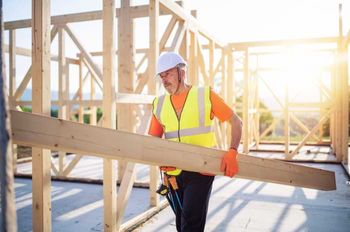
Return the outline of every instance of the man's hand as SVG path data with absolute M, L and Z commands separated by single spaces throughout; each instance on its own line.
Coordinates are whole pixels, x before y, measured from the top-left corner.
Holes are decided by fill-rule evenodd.
M 160 166 L 160 170 L 164 172 L 167 172 L 176 170 L 176 167 L 168 166 Z
M 238 151 L 232 148 L 224 155 L 224 156 L 221 163 L 221 167 L 220 169 L 225 175 L 226 176 L 232 177 L 238 173 L 237 153 L 237 152 Z

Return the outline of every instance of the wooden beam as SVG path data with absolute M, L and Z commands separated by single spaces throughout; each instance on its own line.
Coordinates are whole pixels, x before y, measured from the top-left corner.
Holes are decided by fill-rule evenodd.
M 58 25 L 66 24 L 70 23 L 79 22 L 99 20 L 103 19 L 102 18 L 102 12 L 103 11 L 100 10 L 96 11 L 92 11 L 79 13 L 65 14 L 51 17 L 51 24 Z M 4 26 L 5 30 L 25 28 L 27 28 L 31 27 L 31 19 L 25 19 L 23 20 L 9 21 L 4 23 Z M 132 5 L 130 14 L 132 18 L 148 17 L 148 5 L 140 5 L 138 6 L 133 6 Z M 115 12 L 116 17 L 120 16 L 119 15 L 120 9 L 116 7 Z M 168 12 L 160 11 L 160 15 L 168 15 L 169 13 Z
M 20 112 L 11 110 L 11 123 L 13 131 L 13 139 L 15 143 L 30 146 L 35 146 L 49 148 L 82 154 L 87 153 L 98 157 L 116 159 L 129 160 L 134 162 L 162 166 L 175 166 L 185 170 L 200 172 L 209 172 L 218 175 L 224 174 L 220 171 L 220 162 L 226 151 L 175 142 L 149 136 L 140 135 L 136 134 L 67 121 L 34 114 Z M 325 190 L 335 190 L 335 177 L 334 172 L 296 165 L 291 163 L 239 154 L 238 156 L 239 170 L 237 177 L 281 184 Z
M 46 115 L 50 115 L 50 100 L 51 96 L 50 85 L 50 47 L 51 43 L 50 38 L 50 0 L 32 0 L 32 68 L 31 72 L 32 76 L 32 99 L 33 103 L 31 112 Z M 32 161 L 33 179 L 32 184 L 33 200 L 32 204 L 33 222 L 33 231 L 44 232 L 51 231 L 51 154 L 50 150 L 34 147 L 32 149 Z
M 14 50 L 16 54 L 17 55 L 29 57 L 31 57 L 32 52 L 31 49 L 24 48 L 20 47 L 15 47 Z M 77 59 L 66 57 L 67 63 L 71 64 L 75 64 L 78 65 L 79 60 Z M 52 54 L 51 55 L 51 60 L 54 61 L 58 61 L 58 55 Z M 10 45 L 5 45 L 5 52 L 9 52 L 10 54 Z

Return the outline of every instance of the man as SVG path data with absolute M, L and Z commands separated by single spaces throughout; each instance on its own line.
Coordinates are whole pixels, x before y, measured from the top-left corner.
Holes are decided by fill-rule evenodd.
M 240 119 L 224 101 L 208 87 L 196 87 L 185 84 L 186 74 L 186 63 L 182 57 L 176 53 L 172 52 L 168 52 L 159 57 L 157 65 L 157 74 L 161 79 L 163 85 L 168 93 L 156 98 L 153 103 L 153 114 L 149 130 L 149 135 L 160 137 L 164 135 L 165 139 L 191 144 L 208 147 L 216 147 L 215 136 L 213 129 L 213 118 L 216 117 L 222 122 L 227 120 L 231 125 L 231 131 L 232 137 L 229 151 L 224 155 L 221 165 L 221 170 L 226 176 L 233 177 L 238 171 L 238 166 L 236 158 L 241 135 L 242 128 Z M 170 180 L 175 179 L 177 187 L 170 190 L 171 195 L 167 197 L 176 215 L 176 226 L 178 231 L 204 231 L 209 200 L 211 192 L 214 176 L 207 173 L 200 173 L 177 169 L 178 168 L 166 166 L 160 168 Z

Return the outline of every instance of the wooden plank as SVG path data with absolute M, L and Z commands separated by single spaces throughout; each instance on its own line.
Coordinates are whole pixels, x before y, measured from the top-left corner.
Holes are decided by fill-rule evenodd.
M 41 114 L 50 115 L 50 98 L 51 100 L 50 74 L 50 0 L 32 0 L 32 17 L 33 19 L 32 32 L 32 99 L 33 103 L 31 112 Z M 33 231 L 40 232 L 47 232 L 51 231 L 51 154 L 50 150 L 34 147 L 32 149 L 32 171 L 33 179 L 32 184 L 33 200 L 32 205 L 33 223 Z
M 128 160 L 134 162 L 160 166 L 164 165 L 175 166 L 185 170 L 201 172 L 209 172 L 218 175 L 224 174 L 220 171 L 220 166 L 221 160 L 226 151 L 179 143 L 149 136 L 140 135 L 106 128 L 102 128 L 43 116 L 34 114 L 25 113 L 11 110 L 11 123 L 13 131 L 13 139 L 15 143 L 31 146 L 37 146 L 81 154 L 87 153 L 99 157 L 115 159 Z M 248 155 L 238 154 L 238 160 L 240 169 L 237 177 L 282 184 L 325 190 L 335 190 L 335 176 L 333 172 L 308 167 L 300 166 L 291 163 L 274 160 L 253 157 Z
M 115 57 L 116 49 L 116 33 L 115 26 L 116 28 L 115 0 L 103 0 L 103 108 L 102 106 L 103 113 L 102 126 L 107 128 L 116 129 L 116 120 L 115 87 L 116 80 L 115 76 L 116 64 L 116 55 Z M 116 185 L 117 181 L 116 172 L 116 164 L 114 159 L 104 158 L 103 163 L 103 185 L 104 207 L 104 231 L 111 232 L 117 231 L 117 192 Z

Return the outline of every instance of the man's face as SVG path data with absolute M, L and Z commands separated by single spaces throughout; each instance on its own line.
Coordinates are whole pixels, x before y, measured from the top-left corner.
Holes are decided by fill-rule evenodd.
M 177 67 L 173 67 L 175 68 L 172 68 L 159 74 L 160 77 L 163 85 L 169 94 L 173 94 L 175 93 L 177 89 L 179 84 L 178 81 L 178 74 Z

